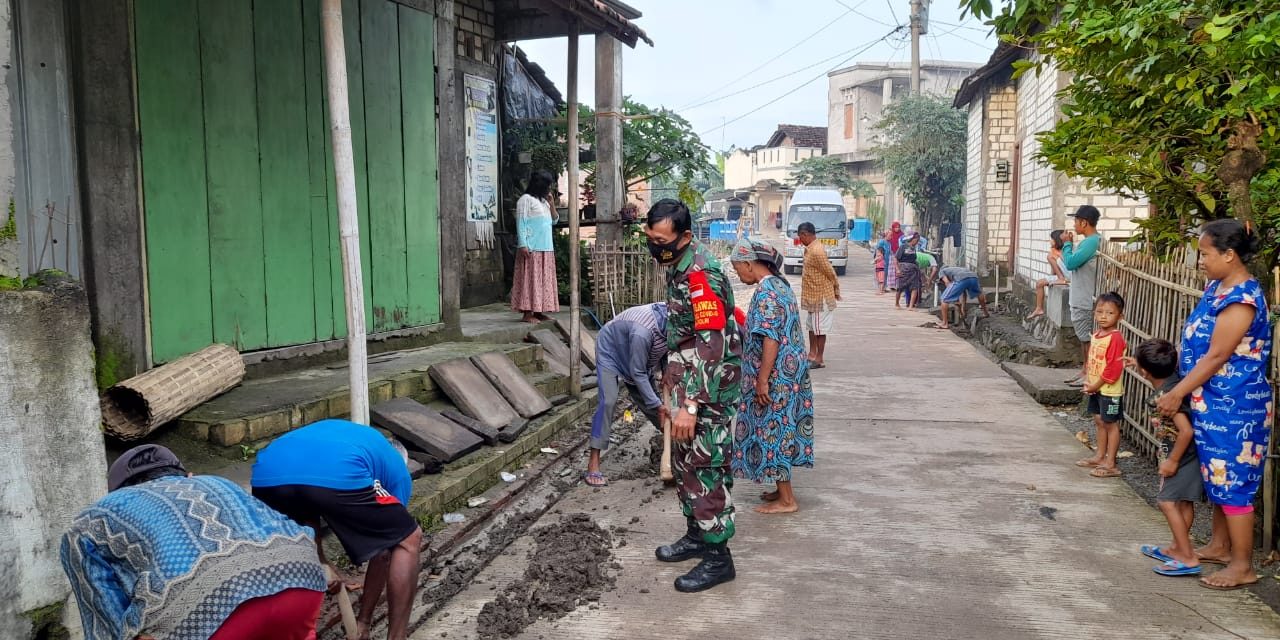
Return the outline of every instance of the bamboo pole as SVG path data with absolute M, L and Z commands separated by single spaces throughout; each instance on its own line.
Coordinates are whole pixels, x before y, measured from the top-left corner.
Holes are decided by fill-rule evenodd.
M 362 424 L 369 424 L 368 385 L 364 304 L 356 191 L 341 0 L 322 0 L 323 32 L 327 94 L 332 137 L 346 309 L 351 421 Z
M 579 193 L 579 159 L 578 138 L 579 134 L 578 77 L 579 27 L 575 17 L 570 25 L 568 39 L 567 110 L 568 177 L 569 215 L 570 309 L 570 376 L 569 385 L 570 393 L 575 399 L 582 396 L 581 362 L 581 306 L 579 285 L 580 271 Z

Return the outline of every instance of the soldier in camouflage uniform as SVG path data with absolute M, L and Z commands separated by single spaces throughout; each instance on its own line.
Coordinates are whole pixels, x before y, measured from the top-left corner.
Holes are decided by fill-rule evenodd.
M 661 200 L 649 211 L 647 231 L 650 251 L 659 262 L 669 266 L 667 337 L 671 356 L 662 387 L 673 392 L 671 406 L 665 408 L 672 417 L 672 460 L 678 483 L 678 493 L 687 522 L 687 533 L 675 543 L 656 549 L 657 559 L 667 562 L 679 562 L 700 556 L 702 562 L 675 582 L 676 589 L 683 592 L 701 591 L 735 578 L 735 571 L 727 543 L 734 533 L 734 509 L 731 494 L 732 424 L 740 394 L 741 337 L 733 313 L 733 293 L 717 259 L 692 236 L 689 208 L 676 200 Z

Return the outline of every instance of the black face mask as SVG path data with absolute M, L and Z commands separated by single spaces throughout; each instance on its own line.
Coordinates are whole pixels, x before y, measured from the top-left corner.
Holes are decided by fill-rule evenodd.
M 648 248 L 652 256 L 661 264 L 671 264 L 677 261 L 688 247 L 686 244 L 683 248 L 679 247 L 680 235 L 676 239 L 669 243 L 658 243 L 651 240 L 648 241 Z

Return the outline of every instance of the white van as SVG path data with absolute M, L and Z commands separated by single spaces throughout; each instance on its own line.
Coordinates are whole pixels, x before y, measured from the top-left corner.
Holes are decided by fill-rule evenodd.
M 796 230 L 801 223 L 809 222 L 814 225 L 818 239 L 826 246 L 828 256 L 837 274 L 842 276 L 846 273 L 849 247 L 846 212 L 840 191 L 827 187 L 799 187 L 795 192 L 786 215 L 785 233 L 789 241 L 784 250 L 784 271 L 789 274 L 799 273 L 802 269 L 804 248 L 796 238 Z

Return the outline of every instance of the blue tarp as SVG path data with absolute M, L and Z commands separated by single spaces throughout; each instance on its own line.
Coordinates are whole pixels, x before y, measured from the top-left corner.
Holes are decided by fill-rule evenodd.
M 849 234 L 849 240 L 856 242 L 870 242 L 872 235 L 872 227 L 870 219 L 855 219 Z

